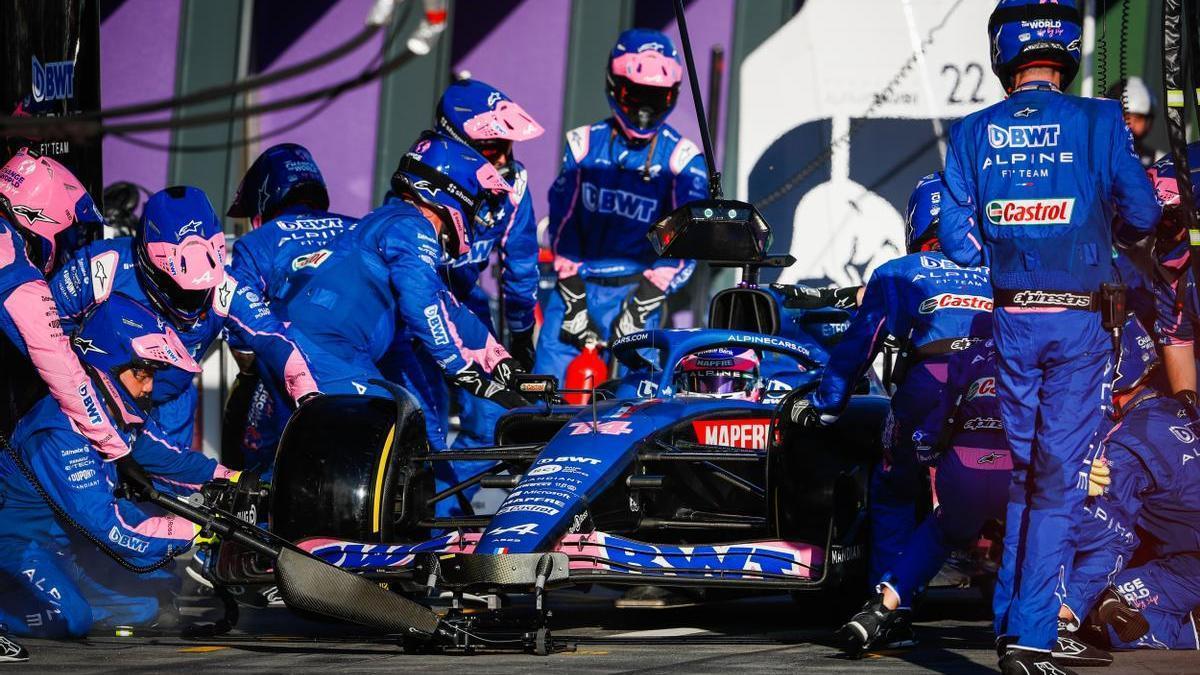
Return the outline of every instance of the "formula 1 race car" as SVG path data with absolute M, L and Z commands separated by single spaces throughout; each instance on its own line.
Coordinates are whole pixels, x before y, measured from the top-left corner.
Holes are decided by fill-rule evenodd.
M 587 405 L 563 405 L 554 379 L 532 376 L 520 382 L 521 391 L 538 405 L 507 412 L 497 425 L 494 448 L 430 452 L 421 412 L 411 394 L 392 384 L 394 400 L 349 396 L 320 397 L 303 405 L 289 422 L 278 449 L 270 507 L 270 531 L 314 556 L 340 568 L 409 592 L 425 587 L 458 593 L 533 592 L 539 611 L 547 589 L 594 584 L 742 589 L 824 595 L 846 613 L 856 606 L 866 588 L 866 499 L 870 467 L 877 461 L 888 402 L 881 392 L 855 396 L 836 425 L 804 431 L 785 423 L 783 411 L 817 384 L 825 350 L 778 334 L 784 328 L 777 299 L 755 284 L 758 267 L 788 265 L 789 258 L 765 256 L 770 231 L 751 214 L 707 221 L 702 201 L 682 224 L 660 223 L 663 255 L 712 259 L 714 249 L 736 257 L 716 263 L 743 267 L 745 282 L 714 297 L 707 330 L 657 330 L 631 334 L 609 346 L 627 374 L 591 392 Z M 753 349 L 762 360 L 760 400 L 705 398 L 677 393 L 672 375 L 684 357 L 717 347 Z M 224 544 L 210 571 L 220 584 L 243 585 L 269 581 L 268 570 L 254 552 Z M 469 513 L 463 493 L 477 486 L 511 490 L 495 514 L 438 518 L 435 505 L 451 499 Z M 448 463 L 469 462 L 481 468 L 465 479 L 435 493 L 433 475 Z M 543 617 L 538 625 L 542 651 L 546 628 Z

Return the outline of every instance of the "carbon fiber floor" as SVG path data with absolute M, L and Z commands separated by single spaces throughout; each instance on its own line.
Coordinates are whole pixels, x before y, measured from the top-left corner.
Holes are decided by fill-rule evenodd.
M 244 610 L 237 631 L 219 639 L 199 641 L 171 638 L 98 636 L 80 644 L 28 640 L 34 660 L 19 669 L 31 671 L 112 672 L 172 672 L 219 669 L 228 672 L 339 671 L 348 672 L 441 672 L 469 668 L 488 673 L 516 673 L 537 670 L 580 673 L 730 672 L 734 670 L 755 672 L 904 673 L 995 673 L 990 628 L 977 592 L 968 590 L 940 592 L 926 601 L 919 630 L 921 644 L 915 649 L 852 661 L 841 657 L 821 623 L 821 607 L 798 605 L 779 597 L 744 598 L 673 610 L 614 610 L 611 593 L 560 593 L 553 601 L 555 638 L 568 649 L 546 657 L 484 650 L 476 654 L 406 655 L 393 643 L 344 627 L 301 620 L 284 609 Z M 1195 653 L 1139 652 L 1119 654 L 1113 667 L 1095 673 L 1200 673 L 1200 655 Z

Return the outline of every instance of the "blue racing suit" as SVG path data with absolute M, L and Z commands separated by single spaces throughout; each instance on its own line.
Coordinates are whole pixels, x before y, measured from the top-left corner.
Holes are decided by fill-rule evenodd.
M 445 277 L 455 298 L 473 312 L 493 335 L 500 335 L 493 325 L 488 296 L 478 282 L 488 265 L 491 255 L 496 252 L 501 267 L 500 286 L 503 301 L 502 310 L 510 333 L 533 330 L 539 275 L 537 263 L 538 252 L 536 220 L 527 186 L 527 171 L 519 162 L 514 162 L 510 176 L 514 190 L 504 202 L 498 205 L 485 201 L 471 226 L 471 251 L 456 259 L 444 258 Z M 461 427 L 453 445 L 457 448 L 493 446 L 495 425 L 505 408 L 495 403 L 477 397 L 455 388 L 460 410 Z M 472 463 L 462 463 L 459 475 L 469 477 Z M 449 409 L 442 402 L 438 409 Z M 445 388 L 434 394 L 447 392 Z
M 169 595 L 179 578 L 164 569 L 141 577 L 119 567 L 53 513 L 7 452 L 0 456 L 0 621 L 14 634 L 53 638 L 85 636 L 94 624 L 109 626 L 150 622 L 158 614 L 160 597 Z M 198 527 L 173 515 L 148 517 L 130 502 L 114 498 L 113 488 L 117 480 L 115 464 L 103 462 L 89 441 L 79 434 L 51 398 L 45 397 L 17 424 L 12 445 L 43 488 L 71 519 L 134 565 L 150 565 L 167 555 L 188 548 Z
M 936 467 L 936 491 L 938 506 L 916 529 L 895 565 L 883 579 L 900 597 L 901 607 L 910 607 L 913 598 L 938 572 L 952 551 L 972 545 L 988 520 L 1002 520 L 1005 514 L 1012 463 L 1000 417 L 999 403 L 996 393 L 996 354 L 993 340 L 989 339 L 948 357 L 948 375 L 944 394 L 930 410 L 913 435 L 918 461 L 924 465 Z
M 952 127 L 945 171 L 948 198 L 942 200 L 939 237 L 947 257 L 963 265 L 989 264 L 997 307 L 995 314 L 1001 408 L 1014 460 L 1013 484 L 1006 522 L 1009 534 L 994 602 L 997 633 L 1016 648 L 1051 650 L 1057 637 L 1055 586 L 1066 563 L 1075 517 L 1085 496 L 1087 454 L 1094 451 L 1107 395 L 1104 386 L 1112 349 L 1096 308 L 1101 284 L 1113 280 L 1111 254 L 1114 214 L 1124 217 L 1117 236 L 1130 244 L 1151 233 L 1161 213 L 1155 195 L 1135 154 L 1119 102 L 1062 95 L 1049 84 L 1031 83 L 1018 89 L 1006 100 L 964 118 Z
M 284 381 L 293 400 L 317 391 L 307 358 L 272 312 L 266 299 L 232 273 L 227 272 L 224 282 L 216 289 L 212 307 L 193 328 L 175 331 L 198 363 L 223 334 L 232 334 L 253 350 L 269 371 Z M 131 238 L 124 237 L 95 242 L 80 250 L 50 279 L 50 288 L 67 323 L 78 320 L 89 307 L 104 301 L 114 290 L 150 308 L 154 306 L 141 287 L 136 273 Z M 169 443 L 179 448 L 190 449 L 193 444 L 193 431 L 198 393 L 191 374 L 171 368 L 157 377 L 152 395 L 154 405 L 151 416 Z
M 1103 590 L 1113 585 L 1129 605 L 1139 609 L 1150 625 L 1150 632 L 1132 644 L 1123 642 L 1109 632 L 1115 648 L 1200 649 L 1200 645 L 1190 612 L 1200 606 L 1200 444 L 1197 439 L 1200 428 L 1192 412 L 1179 402 L 1146 388 L 1126 404 L 1120 421 L 1109 431 L 1103 449 L 1110 468 L 1112 483 L 1102 497 L 1088 497 L 1083 507 L 1074 562 L 1066 586 L 1066 596 L 1063 602 L 1079 619 L 1085 617 Z M 1127 567 L 1139 546 L 1153 558 L 1145 565 Z
M 363 217 L 355 228 L 338 238 L 326 263 L 293 292 L 284 311 L 294 327 L 326 351 L 366 376 L 400 383 L 420 401 L 430 442 L 435 450 L 446 448 L 444 379 L 478 368 L 488 374 L 507 354 L 476 315 L 454 297 L 441 274 L 442 246 L 433 225 L 410 203 L 389 194 L 383 205 Z M 436 464 L 440 490 L 453 478 L 446 462 Z
M 586 314 L 602 341 L 614 338 L 609 332 L 626 302 L 631 302 L 644 281 L 650 282 L 660 295 L 675 292 L 687 282 L 695 266 L 692 261 L 658 260 L 646 236 L 652 224 L 676 208 L 691 201 L 709 198 L 706 162 L 696 145 L 665 124 L 649 142 L 632 144 L 611 119 L 569 130 L 562 168 L 549 193 L 549 231 L 560 285 L 578 274 L 586 290 Z M 577 344 L 564 342 L 560 336 L 567 308 L 561 293 L 554 293 L 546 304 L 534 370 L 563 379 L 567 365 L 580 353 Z M 642 317 L 645 330 L 658 326 L 661 307 Z
M 917 525 L 917 499 L 923 492 L 923 470 L 914 454 L 914 434 L 945 395 L 948 355 L 991 335 L 992 297 L 986 267 L 960 267 L 937 251 L 914 253 L 887 262 L 876 269 L 867 285 L 857 314 L 833 351 L 812 401 L 824 422 L 832 422 L 845 407 L 854 388 L 884 344 L 884 339 L 890 335 L 902 341 L 904 375 L 894 395 L 885 435 L 883 460 L 875 467 L 871 481 L 871 584 L 877 583 L 896 562 Z
M 289 302 L 312 275 L 316 274 L 333 254 L 335 239 L 356 226 L 357 219 L 323 211 L 312 211 L 304 207 L 293 207 L 234 241 L 230 272 L 258 295 L 268 299 L 274 315 L 287 326 Z M 277 444 L 291 413 L 290 399 L 283 384 L 257 359 L 254 368 L 260 376 L 252 394 L 242 446 L 247 469 L 258 472 L 263 479 L 269 481 Z M 289 325 L 290 334 L 307 356 L 317 386 L 324 394 L 366 394 L 387 396 L 387 392 L 367 382 L 378 375 L 373 369 L 357 369 L 328 353 L 297 328 Z M 231 349 L 249 351 L 253 349 L 238 332 L 227 336 Z

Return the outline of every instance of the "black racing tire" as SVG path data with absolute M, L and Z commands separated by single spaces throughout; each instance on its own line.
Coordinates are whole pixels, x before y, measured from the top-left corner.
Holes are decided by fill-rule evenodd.
M 347 395 L 318 396 L 302 405 L 289 421 L 283 433 L 276 456 L 270 513 L 271 531 L 292 542 L 306 538 L 323 537 L 375 543 L 394 541 L 400 492 L 404 492 L 410 456 L 428 451 L 423 415 L 411 395 L 402 396 L 399 402 L 382 398 Z

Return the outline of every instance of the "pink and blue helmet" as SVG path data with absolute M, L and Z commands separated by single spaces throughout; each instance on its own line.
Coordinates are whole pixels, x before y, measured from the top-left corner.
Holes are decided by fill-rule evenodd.
M 205 193 L 198 188 L 190 186 L 173 186 L 155 193 L 147 202 L 134 238 L 137 269 L 142 286 L 154 307 L 180 329 L 188 329 L 196 324 L 211 306 L 215 289 L 224 282 L 226 244 L 221 223 Z
M 921 177 L 909 200 L 906 215 L 906 228 L 905 237 L 906 251 L 910 254 L 922 251 L 939 249 L 938 234 L 938 226 L 941 203 L 945 186 L 941 172 Z
M 102 226 L 102 219 L 92 199 L 80 182 L 65 166 L 51 158 L 43 156 L 27 148 L 21 148 L 0 170 L 0 213 L 7 209 L 9 218 L 26 233 L 25 239 L 30 260 L 46 274 L 50 274 L 78 245 L 86 227 Z
M 679 395 L 724 399 L 757 400 L 761 393 L 759 374 L 760 359 L 753 349 L 734 349 L 721 347 L 702 351 L 687 355 L 679 362 L 674 375 L 674 386 Z
M 437 131 L 474 148 L 495 165 L 499 157 L 510 157 L 513 142 L 530 140 L 543 135 L 544 129 L 525 110 L 496 88 L 479 80 L 467 79 L 454 82 L 448 86 L 438 103 L 435 122 Z
M 1129 314 L 1121 336 L 1121 343 L 1114 371 L 1112 388 L 1114 395 L 1130 391 L 1146 380 L 1159 361 L 1154 339 L 1133 314 Z
M 193 374 L 199 372 L 200 368 L 176 334 L 158 315 L 126 296 L 114 293 L 87 313 L 71 337 L 72 347 L 117 421 L 126 426 L 140 423 L 147 411 L 143 400 L 134 397 L 120 382 L 120 372 L 130 368 L 141 368 L 152 371 L 174 367 Z M 84 401 L 85 408 L 91 414 L 100 415 L 95 402 Z
M 284 143 L 273 146 L 262 152 L 247 171 L 239 185 L 232 203 L 226 213 L 229 217 L 250 219 L 254 228 L 279 215 L 286 207 L 301 203 L 322 211 L 328 209 L 330 200 L 324 179 L 310 152 L 300 144 Z
M 1181 199 L 1177 179 L 1178 174 L 1173 160 L 1173 155 L 1169 153 L 1158 160 L 1147 169 L 1147 173 L 1154 186 L 1157 199 L 1164 212 L 1164 218 L 1168 213 L 1175 212 L 1184 205 Z M 1186 151 L 1194 197 L 1189 204 L 1194 207 L 1200 206 L 1200 140 L 1187 144 Z
M 439 214 L 442 220 L 441 236 L 444 249 L 451 257 L 458 257 L 470 250 L 469 224 L 473 222 L 480 207 L 489 196 L 498 193 L 512 193 L 512 188 L 500 175 L 494 166 L 473 148 L 448 136 L 427 130 L 403 157 L 391 180 L 392 192 L 410 195 Z
M 627 136 L 638 139 L 647 139 L 655 135 L 677 102 L 683 70 L 678 53 L 669 37 L 656 30 L 636 28 L 621 33 L 611 52 L 606 72 L 606 88 L 607 98 L 617 122 Z
M 1024 68 L 1042 66 L 1057 68 L 1062 72 L 1062 88 L 1068 86 L 1078 72 L 1081 55 L 1082 20 L 1075 0 L 1000 0 L 989 19 L 988 32 L 991 45 L 992 69 L 1006 89 L 1011 91 L 1016 73 Z

